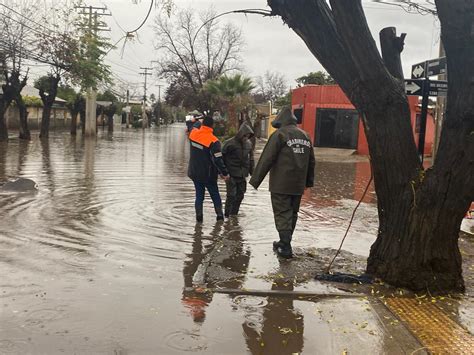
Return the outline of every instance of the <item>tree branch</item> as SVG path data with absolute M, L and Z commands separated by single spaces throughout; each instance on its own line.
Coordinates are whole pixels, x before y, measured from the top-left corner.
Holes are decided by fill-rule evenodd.
M 404 78 L 400 54 L 403 50 L 404 46 L 404 41 L 406 34 L 404 33 L 399 37 L 396 36 L 396 27 L 387 27 L 380 31 L 380 39 L 382 55 L 385 64 L 391 75 L 398 79 L 404 80 Z

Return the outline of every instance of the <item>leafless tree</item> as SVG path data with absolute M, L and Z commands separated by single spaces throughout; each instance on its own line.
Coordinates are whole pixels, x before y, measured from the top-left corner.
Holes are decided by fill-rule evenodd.
M 194 104 L 202 111 L 208 111 L 210 107 L 209 99 L 203 92 L 203 86 L 208 80 L 217 78 L 223 74 L 239 69 L 241 59 L 240 54 L 244 43 L 240 30 L 230 23 L 222 25 L 214 19 L 215 15 L 213 9 L 199 15 L 193 9 L 184 9 L 168 17 L 160 13 L 155 20 L 156 48 L 159 52 L 158 63 L 158 74 L 173 83 L 187 86 L 194 97 Z
M 278 72 L 266 71 L 264 75 L 256 78 L 256 93 L 264 100 L 273 102 L 284 95 L 288 92 L 288 85 L 286 79 L 284 75 Z

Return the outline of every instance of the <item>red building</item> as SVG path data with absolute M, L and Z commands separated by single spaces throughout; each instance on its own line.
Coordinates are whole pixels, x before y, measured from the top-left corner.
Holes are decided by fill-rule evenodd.
M 338 85 L 308 85 L 293 90 L 292 97 L 292 108 L 295 115 L 298 119 L 299 127 L 309 133 L 315 147 L 325 147 L 349 149 L 353 149 L 362 155 L 368 155 L 368 145 L 362 122 L 357 111 Z M 411 113 L 411 120 L 415 141 L 418 142 L 420 109 L 418 96 L 408 96 Z M 425 142 L 425 154 L 431 155 L 434 136 L 434 118 L 428 113 Z

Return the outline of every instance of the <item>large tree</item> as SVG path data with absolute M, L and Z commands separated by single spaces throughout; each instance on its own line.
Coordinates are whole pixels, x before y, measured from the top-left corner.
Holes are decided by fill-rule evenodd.
M 0 38 L 0 50 L 2 51 L 3 71 L 5 82 L 2 86 L 3 93 L 0 97 L 0 140 L 4 140 L 8 139 L 7 126 L 5 120 L 5 113 L 10 104 L 14 102 L 19 112 L 19 138 L 29 140 L 31 136 L 28 127 L 26 106 L 22 97 L 21 92 L 26 84 L 28 77 L 28 71 L 26 63 L 29 60 L 38 60 L 44 62 L 47 60 L 36 54 L 37 43 L 34 39 L 37 30 L 29 24 L 31 20 L 37 18 L 38 8 L 38 4 L 32 1 L 26 0 L 23 1 L 7 0 L 0 4 L 0 32 L 2 35 Z
M 43 8 L 47 9 L 42 17 L 42 22 L 43 26 L 36 33 L 36 40 L 38 44 L 38 51 L 41 56 L 47 60 L 50 65 L 48 74 L 35 80 L 35 87 L 39 90 L 39 94 L 43 103 L 42 117 L 40 131 L 40 138 L 48 138 L 49 132 L 50 118 L 53 104 L 56 100 L 57 93 L 60 81 L 66 81 L 72 77 L 72 70 L 78 57 L 79 47 L 79 41 L 75 32 L 74 22 L 78 20 L 74 6 L 76 2 L 69 0 L 58 2 L 54 1 Z
M 161 14 L 155 19 L 156 48 L 159 54 L 158 61 L 159 75 L 169 80 L 172 86 L 187 93 L 193 97 L 187 99 L 188 103 L 194 103 L 196 108 L 203 112 L 212 110 L 207 96 L 202 91 L 206 81 L 215 79 L 222 75 L 238 69 L 241 60 L 240 55 L 243 44 L 241 31 L 232 24 L 221 25 L 215 18 L 213 10 L 199 15 L 194 10 L 188 9 L 179 11 L 170 17 Z M 173 102 L 179 100 L 180 95 L 175 95 Z M 166 96 L 171 96 L 170 90 Z
M 474 197 L 474 88 L 472 82 L 474 75 L 474 2 L 470 0 L 435 0 L 448 62 L 449 82 L 448 101 L 439 150 L 435 163 L 430 169 L 423 169 L 413 137 L 399 56 L 403 46 L 403 38 L 397 37 L 394 28 L 387 28 L 381 33 L 383 58 L 380 54 L 368 27 L 361 0 L 297 0 L 267 0 L 274 14 L 279 15 L 304 41 L 314 55 L 341 87 L 361 114 L 368 141 L 378 203 L 379 227 L 377 238 L 371 248 L 366 271 L 395 285 L 417 290 L 463 290 L 462 260 L 458 245 L 460 225 L 464 215 Z

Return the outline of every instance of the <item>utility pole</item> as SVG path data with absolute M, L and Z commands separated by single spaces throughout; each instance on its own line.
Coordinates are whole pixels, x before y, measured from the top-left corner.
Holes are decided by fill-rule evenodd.
M 100 20 L 100 16 L 111 16 L 111 14 L 106 12 L 108 7 L 79 6 L 74 7 L 82 12 L 78 12 L 81 15 L 87 16 L 87 24 L 81 27 L 86 29 L 90 41 L 97 38 L 99 31 L 110 31 L 104 22 Z M 96 104 L 97 93 L 96 88 L 88 87 L 86 93 L 86 107 L 85 128 L 83 134 L 86 136 L 95 136 L 97 131 Z M 89 45 L 88 53 L 90 61 L 94 60 L 91 55 L 90 42 Z
M 126 128 L 129 128 L 130 120 L 130 115 L 131 115 L 129 103 L 130 93 L 129 95 L 129 90 L 127 87 L 126 96 Z
M 144 75 L 144 91 L 143 102 L 142 117 L 143 121 L 142 122 L 142 127 L 147 129 L 148 125 L 148 121 L 146 113 L 147 92 L 147 77 L 152 74 L 152 73 L 148 71 L 153 69 L 154 68 L 146 67 L 141 67 L 139 68 L 145 71 L 138 74 L 143 75 Z
M 160 120 L 161 114 L 161 87 L 164 85 L 159 84 L 157 85 L 159 90 L 158 95 L 158 107 L 157 122 L 161 122 L 161 118 Z

